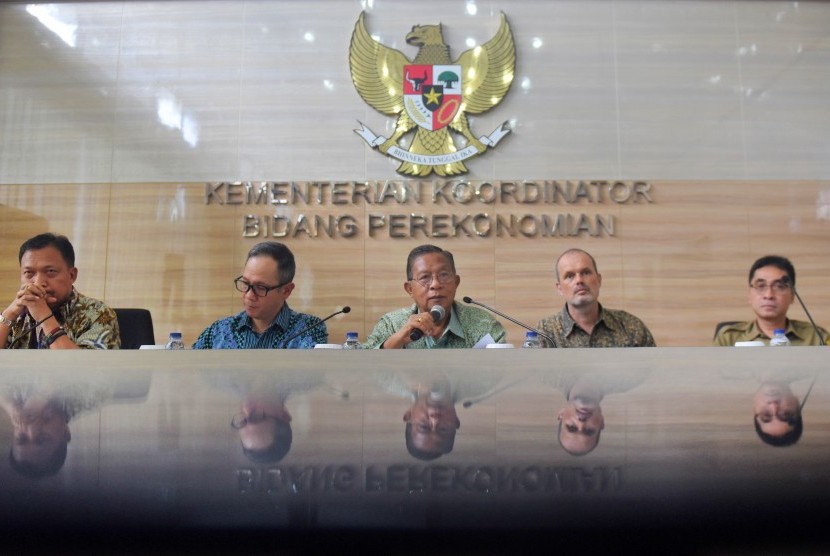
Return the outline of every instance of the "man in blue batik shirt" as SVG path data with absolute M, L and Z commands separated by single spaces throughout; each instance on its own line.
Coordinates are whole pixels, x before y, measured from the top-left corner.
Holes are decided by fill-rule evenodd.
M 233 281 L 237 290 L 241 292 L 244 310 L 236 315 L 218 320 L 203 331 L 193 345 L 193 349 L 258 349 L 281 348 L 313 348 L 316 343 L 327 343 L 328 336 L 325 324 L 317 317 L 291 310 L 286 301 L 295 287 L 293 281 L 296 267 L 293 253 L 283 244 L 271 241 L 257 244 L 249 251 L 243 273 Z

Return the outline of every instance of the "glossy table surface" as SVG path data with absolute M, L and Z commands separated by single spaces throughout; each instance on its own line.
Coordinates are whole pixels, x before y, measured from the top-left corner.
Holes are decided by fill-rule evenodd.
M 0 433 L 8 458 L 0 470 L 0 512 L 6 532 L 26 530 L 45 521 L 63 530 L 99 533 L 103 530 L 166 534 L 216 531 L 256 533 L 433 534 L 508 535 L 521 531 L 534 535 L 572 535 L 588 527 L 598 535 L 620 530 L 654 533 L 672 531 L 700 540 L 694 531 L 710 529 L 724 535 L 773 535 L 777 527 L 804 528 L 830 508 L 830 415 L 826 348 L 654 348 L 650 349 L 390 351 L 272 351 L 4 352 L 0 383 L 4 413 Z M 779 412 L 765 426 L 789 428 L 800 410 L 804 432 L 787 447 L 763 443 L 753 424 L 753 415 L 773 406 Z

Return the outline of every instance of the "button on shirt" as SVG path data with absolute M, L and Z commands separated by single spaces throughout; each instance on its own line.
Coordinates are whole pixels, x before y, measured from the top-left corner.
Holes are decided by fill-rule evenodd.
M 308 349 L 319 343 L 327 343 L 328 336 L 325 324 L 320 324 L 295 338 L 291 339 L 297 333 L 321 321 L 318 317 L 293 311 L 285 304 L 283 308 L 262 334 L 257 333 L 252 326 L 252 321 L 244 310 L 236 315 L 218 320 L 202 332 L 193 345 L 192 349 L 277 349 L 281 348 L 298 349 Z

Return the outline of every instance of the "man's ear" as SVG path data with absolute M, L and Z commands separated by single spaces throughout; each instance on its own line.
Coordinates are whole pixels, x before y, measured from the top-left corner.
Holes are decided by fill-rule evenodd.
M 296 285 L 292 282 L 283 286 L 283 291 L 286 299 L 290 296 L 293 291 Z
M 408 423 L 411 419 L 411 410 L 407 410 L 404 414 L 403 417 L 403 421 Z

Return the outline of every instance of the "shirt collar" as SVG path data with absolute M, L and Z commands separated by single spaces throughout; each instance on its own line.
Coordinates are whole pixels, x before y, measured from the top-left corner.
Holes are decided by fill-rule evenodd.
M 441 337 L 437 340 L 436 340 L 430 336 L 425 336 L 425 342 L 427 347 L 431 348 L 438 344 L 446 337 L 449 332 L 460 338 L 464 338 L 464 331 L 456 312 L 454 301 L 450 311 L 450 320 Z M 413 304 L 412 309 L 412 313 L 417 313 L 419 310 L 416 304 Z
M 567 302 L 562 309 L 562 320 L 565 336 L 569 336 L 572 332 L 574 327 L 578 326 L 569 313 Z M 598 304 L 599 308 L 599 316 L 595 324 L 595 326 L 601 322 L 610 328 L 609 323 L 605 321 L 605 313 L 601 304 Z
M 271 328 L 276 327 L 283 331 L 287 330 L 288 323 L 292 312 L 286 301 L 280 311 L 269 324 L 263 332 L 264 333 L 270 330 Z M 246 327 L 252 331 L 254 330 L 251 317 L 243 310 L 240 316 L 243 316 L 242 326 Z
M 73 285 L 67 300 L 66 300 L 53 310 L 53 313 L 61 324 L 65 323 L 67 317 L 72 311 L 77 303 L 79 294 Z

